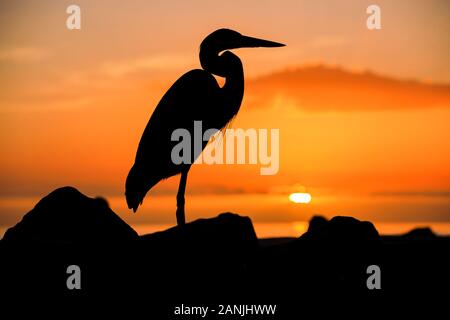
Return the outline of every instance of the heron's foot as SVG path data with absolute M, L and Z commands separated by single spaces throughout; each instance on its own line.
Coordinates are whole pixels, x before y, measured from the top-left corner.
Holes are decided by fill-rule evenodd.
M 187 176 L 187 171 L 183 171 L 181 174 L 180 183 L 177 195 L 177 209 L 176 214 L 177 222 L 178 226 L 182 226 L 185 225 L 185 192 Z
M 178 207 L 176 212 L 177 224 L 178 226 L 182 226 L 185 225 L 185 216 L 184 205 L 182 208 Z
M 185 205 L 184 197 L 177 197 L 177 208 L 176 212 L 177 224 L 178 226 L 182 226 L 185 225 Z

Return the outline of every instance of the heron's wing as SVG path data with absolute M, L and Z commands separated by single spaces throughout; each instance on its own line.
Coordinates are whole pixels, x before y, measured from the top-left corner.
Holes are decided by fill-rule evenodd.
M 190 133 L 192 147 L 194 144 L 194 121 L 202 121 L 202 131 L 214 127 L 214 110 L 219 101 L 220 89 L 214 77 L 209 73 L 203 70 L 192 70 L 178 79 L 166 93 L 156 107 L 142 136 L 136 156 L 136 164 L 146 167 L 147 173 L 155 178 L 162 179 L 181 172 L 182 166 L 178 166 L 174 164 L 171 158 L 171 154 L 173 147 L 179 143 L 179 141 L 172 141 L 172 133 L 177 129 L 184 129 Z M 192 151 L 193 162 L 195 156 Z

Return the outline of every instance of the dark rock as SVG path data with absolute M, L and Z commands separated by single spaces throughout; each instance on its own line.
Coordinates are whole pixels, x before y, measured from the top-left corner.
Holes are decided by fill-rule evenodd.
M 96 199 L 85 196 L 76 189 L 72 187 L 64 187 L 55 190 L 39 201 L 35 207 L 23 217 L 21 221 L 6 231 L 3 239 L 3 243 L 20 242 L 72 243 L 91 243 L 112 241 L 117 242 L 127 240 L 139 239 L 137 233 L 109 208 L 107 201 L 101 198 Z
M 422 228 L 416 228 L 403 235 L 403 238 L 407 238 L 409 240 L 419 240 L 436 239 L 437 237 L 435 233 L 428 227 L 424 227 Z
M 360 221 L 352 217 L 336 216 L 331 219 L 330 221 L 326 222 L 322 220 L 320 223 L 315 223 L 314 227 L 310 227 L 306 233 L 300 237 L 300 239 L 321 241 L 325 242 L 350 243 L 356 243 L 378 241 L 381 239 L 376 229 L 372 223 L 367 221 Z
M 277 238 L 263 238 L 258 241 L 260 246 L 263 247 L 277 246 L 286 244 L 291 242 L 297 239 L 298 238 L 290 237 L 279 237 Z
M 226 248 L 233 251 L 237 247 L 242 250 L 258 247 L 258 241 L 251 219 L 247 217 L 243 217 L 232 213 L 221 213 L 218 217 L 207 219 L 201 219 L 188 223 L 183 226 L 177 226 L 164 231 L 154 233 L 142 236 L 141 239 L 146 242 L 164 246 L 185 247 L 194 247 L 199 248 L 212 247 L 217 249 L 222 248 Z
M 310 221 L 309 224 L 307 232 L 314 232 L 327 225 L 328 221 L 325 217 L 321 216 L 313 216 Z
M 142 250 L 137 256 L 150 257 L 152 263 L 141 263 L 145 270 L 154 274 L 173 274 L 173 279 L 177 284 L 182 278 L 185 283 L 183 287 L 187 288 L 198 285 L 201 279 L 208 279 L 212 281 L 203 281 L 204 290 L 214 290 L 218 282 L 213 280 L 219 275 L 221 289 L 236 283 L 237 279 L 243 276 L 245 269 L 259 249 L 259 244 L 250 218 L 230 213 L 225 213 L 213 218 L 196 220 L 183 226 L 177 226 L 157 233 L 141 236 L 140 246 Z M 188 274 L 188 279 L 184 276 Z

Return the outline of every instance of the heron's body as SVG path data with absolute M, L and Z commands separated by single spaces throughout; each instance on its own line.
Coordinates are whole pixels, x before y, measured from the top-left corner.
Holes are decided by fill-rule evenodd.
M 231 83 L 226 83 L 224 88 L 220 88 L 215 78 L 208 72 L 198 69 L 190 71 L 179 78 L 165 94 L 155 109 L 145 129 L 139 145 L 133 169 L 139 172 L 145 182 L 145 189 L 149 190 L 161 180 L 180 173 L 184 170 L 189 170 L 190 164 L 174 164 L 171 158 L 171 151 L 178 141 L 172 141 L 171 137 L 174 130 L 181 128 L 188 130 L 194 137 L 194 121 L 202 121 L 202 127 L 204 131 L 211 128 L 221 129 L 237 114 L 242 100 L 244 88 L 242 68 L 241 69 L 241 81 L 234 83 L 231 90 Z M 233 106 L 225 104 L 222 98 L 228 90 L 238 92 L 240 97 L 234 100 Z M 194 162 L 199 155 L 194 153 L 194 147 L 191 151 L 192 158 L 190 163 Z M 206 141 L 202 146 L 205 147 Z
M 172 150 L 179 141 L 172 141 L 172 133 L 177 129 L 187 129 L 194 137 L 194 121 L 202 121 L 203 132 L 209 129 L 222 129 L 238 113 L 244 93 L 244 77 L 242 64 L 239 58 L 229 51 L 219 54 L 224 48 L 217 35 L 222 33 L 229 37 L 239 35 L 237 32 L 225 29 L 221 29 L 207 37 L 202 44 L 200 58 L 204 70 L 198 69 L 189 71 L 177 80 L 161 99 L 154 111 L 145 129 L 139 144 L 134 164 L 127 178 L 126 185 L 126 195 L 128 206 L 136 211 L 148 191 L 161 180 L 177 174 L 182 173 L 182 177 L 177 202 L 179 208 L 182 204 L 182 219 L 178 221 L 184 224 L 184 191 L 187 175 L 191 165 L 197 158 L 201 151 L 195 150 L 192 142 L 191 155 L 192 159 L 189 163 L 175 164 L 171 158 Z M 221 88 L 212 74 L 225 77 L 225 85 Z M 271 46 L 280 46 L 278 44 L 266 41 Z M 203 142 L 202 149 L 206 146 L 207 142 Z M 266 40 L 254 39 L 261 42 Z M 225 48 L 234 48 L 229 46 Z

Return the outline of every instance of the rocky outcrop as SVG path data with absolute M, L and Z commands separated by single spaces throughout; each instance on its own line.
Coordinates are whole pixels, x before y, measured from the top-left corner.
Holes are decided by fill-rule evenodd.
M 2 241 L 5 243 L 22 242 L 71 243 L 69 244 L 125 241 L 138 239 L 137 233 L 117 215 L 110 209 L 106 200 L 99 198 L 91 198 L 84 195 L 76 189 L 72 187 L 63 187 L 53 191 L 38 202 L 34 208 L 24 216 L 22 220 L 13 227 L 7 230 Z

